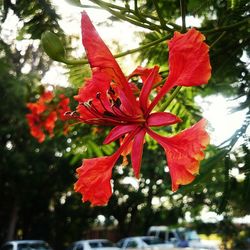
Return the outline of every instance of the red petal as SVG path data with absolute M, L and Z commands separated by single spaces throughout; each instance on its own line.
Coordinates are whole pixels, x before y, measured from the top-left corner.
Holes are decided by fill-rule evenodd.
M 145 83 L 146 80 L 150 74 L 154 69 L 155 68 L 146 68 L 139 66 L 128 76 L 128 79 L 132 78 L 133 76 L 137 76 L 137 75 L 141 77 L 143 83 Z M 160 82 L 162 79 L 161 75 L 159 74 L 157 74 L 157 77 L 155 79 L 153 84 Z
M 135 136 L 133 143 L 131 155 L 131 159 L 134 172 L 136 178 L 139 178 L 140 171 L 141 165 L 142 156 L 143 152 L 143 147 L 144 139 L 146 131 L 147 130 L 143 129 Z
M 133 138 L 139 131 L 138 127 L 136 130 L 128 134 L 125 138 L 120 148 L 111 156 L 106 156 L 98 158 L 88 159 L 84 160 L 82 166 L 77 169 L 77 171 L 79 178 L 75 185 L 75 191 L 81 193 L 83 197 L 83 202 L 90 201 L 94 205 L 106 205 L 112 193 L 111 188 L 110 181 L 112 172 L 112 168 L 122 152 L 126 149 Z
M 38 140 L 39 143 L 42 143 L 45 139 L 45 135 L 43 131 L 42 130 L 42 125 L 39 117 L 35 115 L 31 114 L 27 114 L 26 116 L 30 130 L 31 135 Z
M 83 45 L 85 48 L 89 62 L 92 68 L 96 68 L 103 69 L 114 78 L 114 80 L 120 84 L 128 86 L 127 83 L 126 79 L 121 70 L 115 59 L 111 53 L 109 49 L 100 37 L 95 28 L 91 22 L 86 12 L 82 12 L 82 41 Z
M 168 81 L 175 85 L 182 86 L 195 86 L 207 83 L 211 76 L 211 67 L 208 53 L 209 49 L 208 45 L 204 42 L 205 38 L 200 32 L 192 28 L 188 32 L 184 34 L 180 34 L 179 32 L 175 32 L 174 37 L 168 42 L 169 50 L 169 77 Z
M 46 109 L 47 108 L 45 104 L 43 103 L 27 103 L 26 105 L 29 110 L 33 113 L 35 114 L 39 114 L 43 113 Z
M 209 143 L 209 134 L 205 131 L 206 121 L 203 119 L 190 128 L 187 129 L 172 137 L 163 137 L 148 129 L 147 131 L 151 137 L 158 141 L 164 149 L 166 154 L 169 169 L 172 181 L 172 190 L 175 191 L 178 189 L 179 185 L 184 185 L 188 184 L 194 180 L 195 176 L 199 171 L 199 163 L 204 157 L 203 151 Z
M 127 103 L 130 106 L 125 108 L 129 110 L 133 110 L 133 105 L 136 105 L 136 100 L 130 88 L 126 78 L 120 68 L 112 54 L 99 35 L 95 29 L 88 16 L 86 12 L 82 12 L 82 42 L 87 54 L 87 56 L 93 72 L 100 71 L 104 73 L 123 91 L 127 98 L 131 101 Z M 124 106 L 126 104 L 122 102 Z
M 50 113 L 44 122 L 44 128 L 48 131 L 51 136 L 53 136 L 53 132 L 55 125 L 55 123 L 57 119 L 57 115 L 55 111 L 54 111 Z
M 66 117 L 65 114 L 66 112 L 70 112 L 71 111 L 69 105 L 70 101 L 71 100 L 64 95 L 62 94 L 58 97 L 61 99 L 57 106 L 57 111 L 59 115 L 59 118 L 63 121 L 69 120 L 68 119 L 67 115 Z
M 147 108 L 148 104 L 148 98 L 153 86 L 153 85 L 158 77 L 159 74 L 158 73 L 159 67 L 157 66 L 155 66 L 151 71 L 144 83 L 141 91 L 139 99 L 140 105 L 143 111 L 145 112 Z
M 76 192 L 80 192 L 82 195 L 82 202 L 89 201 L 93 204 L 91 205 L 97 206 L 106 205 L 109 199 L 112 194 L 112 191 L 110 181 L 112 173 L 112 169 L 114 165 L 117 160 L 117 156 L 112 155 L 108 157 L 107 156 L 98 158 L 88 159 L 84 159 L 82 166 L 77 169 L 78 176 L 78 180 L 75 184 L 74 188 Z
M 122 126 L 117 126 L 112 129 L 109 134 L 105 139 L 103 143 L 104 144 L 108 144 L 116 140 L 125 134 L 134 130 L 139 126 L 137 125 L 120 125 Z
M 148 118 L 147 121 L 147 123 L 149 127 L 154 126 L 166 126 L 174 124 L 182 121 L 181 119 L 173 114 L 166 112 L 157 112 L 155 113 L 151 113 Z
M 209 50 L 208 45 L 204 41 L 205 37 L 198 31 L 193 28 L 193 29 L 188 30 L 188 32 L 184 34 L 180 34 L 179 32 L 175 32 L 173 38 L 168 42 L 169 50 L 169 75 L 167 80 L 158 94 L 155 98 L 150 105 L 146 114 L 150 113 L 155 106 L 163 96 L 175 86 L 196 86 L 206 84 L 211 76 L 211 68 L 209 56 L 208 52 Z
M 104 109 L 100 102 L 96 97 L 96 94 L 99 92 L 101 95 L 102 100 L 108 110 L 110 106 L 110 105 L 109 101 L 107 97 L 107 92 L 110 87 L 110 81 L 111 81 L 110 77 L 106 74 L 102 72 L 95 72 L 92 79 L 88 79 L 83 87 L 79 89 L 79 92 L 77 96 L 75 96 L 75 99 L 80 103 L 77 108 L 77 112 L 80 114 L 80 118 L 84 120 L 92 119 L 97 117 L 91 113 L 87 110 L 83 104 L 85 102 L 89 102 L 87 101 L 92 100 L 93 104 L 99 112 L 103 113 Z
M 47 91 L 43 93 L 39 99 L 39 102 L 49 102 L 53 99 L 54 95 L 53 92 L 49 91 Z

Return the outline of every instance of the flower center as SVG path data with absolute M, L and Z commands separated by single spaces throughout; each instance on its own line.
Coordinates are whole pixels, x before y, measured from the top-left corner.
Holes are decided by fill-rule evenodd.
M 95 99 L 89 99 L 88 101 L 80 103 L 80 105 L 82 105 L 95 117 L 93 120 L 94 123 L 102 124 L 106 125 L 111 123 L 116 125 L 119 124 L 141 123 L 145 123 L 145 119 L 140 115 L 133 115 L 128 113 L 124 108 L 121 100 L 115 91 L 111 86 L 107 91 L 105 97 L 101 92 L 97 92 L 96 95 Z

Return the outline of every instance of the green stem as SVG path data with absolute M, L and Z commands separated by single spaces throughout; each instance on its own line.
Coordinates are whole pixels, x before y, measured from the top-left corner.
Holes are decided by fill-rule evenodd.
M 160 21 L 159 18 L 154 16 L 142 13 L 140 13 L 138 7 L 137 0 L 135 0 L 134 5 L 134 10 L 115 5 L 101 0 L 89 0 L 91 1 L 95 4 L 99 5 L 100 7 L 105 9 L 113 15 L 119 18 L 120 19 L 127 21 L 134 24 L 135 25 L 143 27 L 151 30 L 155 30 L 159 32 L 160 32 L 161 29 L 173 32 L 173 29 L 165 25 L 164 28 L 161 26 L 151 22 L 145 18 L 149 18 L 155 21 Z M 176 29 L 179 29 L 179 26 L 173 23 L 168 23 Z M 133 14 L 133 16 L 129 15 L 129 13 Z M 138 20 L 142 21 L 143 22 L 138 22 Z M 118 10 L 120 12 L 118 12 L 114 10 Z M 147 23 L 149 25 L 144 25 Z M 136 17 L 136 21 L 135 19 L 134 17 Z M 128 13 L 127 15 L 125 14 Z
M 238 26 L 242 26 L 241 25 L 250 21 L 250 18 L 247 18 L 243 20 L 234 24 L 221 27 L 216 28 L 214 29 L 206 30 L 202 30 L 201 29 L 202 33 L 207 34 L 209 34 L 221 31 L 225 31 L 230 30 L 234 28 L 237 28 Z
M 213 48 L 214 46 L 226 33 L 226 31 L 224 31 L 213 43 L 209 46 L 211 50 L 212 46 Z
M 175 97 L 176 97 L 180 90 L 182 86 L 177 86 L 174 91 L 171 95 L 170 98 L 167 99 L 166 102 L 164 102 L 161 106 L 159 110 L 160 112 L 164 112 L 166 109 L 170 104 Z
M 157 0 L 153 0 L 153 3 L 155 8 L 160 22 L 163 29 L 165 29 L 166 25 L 166 23 L 162 16 L 161 15 L 160 10 L 158 5 Z
M 134 49 L 128 50 L 124 52 L 119 53 L 113 56 L 116 58 L 122 57 L 127 55 L 132 54 L 139 51 L 146 49 L 164 41 L 165 41 L 170 38 L 170 35 L 166 35 L 161 38 L 146 44 Z M 64 59 L 62 62 L 69 65 L 83 65 L 88 63 L 88 60 L 84 59 L 85 60 L 76 60 Z
M 134 7 L 135 13 L 140 14 L 139 12 L 137 0 L 134 0 Z
M 153 89 L 158 87 L 165 83 L 166 79 L 165 77 L 164 79 L 163 79 L 159 82 L 154 84 L 153 87 Z
M 155 31 L 160 31 L 159 27 L 153 24 L 149 25 L 147 25 L 141 22 L 139 22 L 131 17 L 132 16 L 128 17 L 126 16 L 120 12 L 114 10 L 110 8 L 110 4 L 107 3 L 103 1 L 99 0 L 89 0 L 92 2 L 100 6 L 104 9 L 111 13 L 113 15 L 122 20 L 127 21 L 137 26 L 141 27 Z
M 186 32 L 186 23 L 185 18 L 186 20 L 186 4 L 185 0 L 180 0 L 180 7 L 182 22 L 182 27 L 181 31 L 184 32 Z
M 170 35 L 166 35 L 161 38 L 154 41 L 146 44 L 134 49 L 128 50 L 125 52 L 120 53 L 114 56 L 116 57 L 116 58 L 124 56 L 130 54 L 140 51 L 153 46 L 164 41 L 165 41 L 170 38 Z

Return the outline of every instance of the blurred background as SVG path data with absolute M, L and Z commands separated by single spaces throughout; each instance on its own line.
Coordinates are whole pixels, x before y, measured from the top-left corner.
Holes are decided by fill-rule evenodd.
M 174 194 L 171 190 L 171 182 L 163 150 L 157 143 L 147 140 L 144 152 L 140 181 L 134 179 L 131 166 L 123 167 L 118 164 L 113 171 L 114 194 L 106 207 L 91 207 L 89 203 L 81 203 L 81 196 L 73 191 L 73 185 L 76 180 L 75 169 L 81 165 L 82 159 L 111 154 L 116 148 L 115 144 L 101 145 L 108 132 L 107 128 L 78 124 L 71 126 L 66 136 L 60 129 L 54 131 L 54 137 L 49 137 L 41 144 L 31 136 L 26 119 L 27 110 L 26 103 L 35 101 L 44 89 L 62 93 L 71 98 L 70 107 L 75 110 L 76 104 L 72 97 L 76 95 L 85 78 L 91 75 L 89 66 L 85 63 L 74 65 L 52 61 L 43 50 L 40 40 L 43 32 L 50 31 L 56 34 L 61 40 L 66 50 L 68 58 L 81 60 L 85 58 L 85 53 L 81 43 L 80 12 L 86 10 L 99 33 L 114 55 L 118 55 L 118 61 L 127 76 L 139 65 L 150 67 L 156 64 L 161 67 L 161 74 L 164 79 L 168 73 L 168 52 L 165 40 L 172 37 L 175 30 L 180 31 L 182 27 L 180 2 L 173 0 L 96 0 L 84 1 L 72 0 L 68 1 L 60 0 L 0 0 L 0 91 L 1 95 L 0 116 L 1 123 L 0 168 L 0 245 L 9 240 L 28 239 L 41 239 L 47 241 L 56 250 L 65 249 L 73 242 L 81 239 L 106 238 L 115 242 L 127 236 L 139 236 L 148 234 L 150 226 L 168 226 L 163 230 L 175 230 L 181 228 L 192 230 L 199 233 L 199 239 L 218 241 L 222 249 L 249 249 L 250 229 L 250 134 L 249 126 L 250 116 L 249 56 L 250 50 L 249 16 L 250 4 L 245 0 L 192 0 L 182 1 L 187 27 L 197 27 L 206 37 L 206 41 L 210 46 L 212 77 L 208 85 L 194 88 L 183 88 L 169 107 L 169 111 L 181 117 L 184 122 L 180 125 L 169 128 L 166 132 L 175 133 L 197 122 L 201 117 L 205 117 L 209 123 L 208 129 L 211 136 L 211 144 L 207 150 L 206 159 L 202 162 L 200 173 L 192 184 L 183 187 Z

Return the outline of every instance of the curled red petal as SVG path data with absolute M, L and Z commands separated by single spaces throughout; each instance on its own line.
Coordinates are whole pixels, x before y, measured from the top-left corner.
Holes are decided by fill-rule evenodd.
M 196 174 L 198 174 L 200 161 L 205 157 L 203 151 L 209 143 L 209 136 L 205 129 L 206 121 L 203 119 L 197 123 L 193 126 L 185 130 L 174 136 L 170 137 L 163 137 L 148 129 L 147 131 L 151 137 L 158 141 L 164 149 L 166 154 L 168 166 L 169 168 L 172 181 L 172 190 L 174 191 L 178 190 L 179 185 L 185 185 L 191 183 L 194 179 Z
M 110 156 L 106 156 L 98 158 L 88 159 L 83 160 L 82 166 L 77 169 L 78 176 L 78 180 L 75 184 L 75 191 L 81 193 L 83 197 L 82 202 L 89 201 L 96 206 L 108 204 L 107 203 L 112 193 L 110 182 L 111 177 L 112 173 L 112 169 L 121 154 L 126 150 L 134 136 L 139 132 L 139 128 L 137 128 L 126 136 L 122 144 L 114 154 Z
M 108 144 L 118 139 L 122 136 L 134 130 L 139 126 L 137 125 L 133 125 L 134 124 L 130 125 L 125 125 L 117 126 L 113 128 L 105 139 L 103 143 L 104 144 Z
M 166 126 L 174 124 L 183 121 L 180 118 L 171 113 L 167 112 L 157 112 L 155 113 L 151 113 L 148 118 L 147 121 L 147 123 L 149 127 L 154 126 Z
M 107 205 L 109 199 L 112 194 L 112 190 L 110 180 L 111 180 L 112 170 L 116 161 L 118 157 L 113 155 L 108 157 L 107 156 L 98 158 L 88 159 L 83 160 L 82 166 L 77 169 L 78 179 L 74 186 L 75 191 L 81 193 L 83 202 L 90 201 L 92 205 L 97 206 Z
M 184 34 L 180 34 L 179 32 L 175 32 L 174 37 L 168 42 L 169 50 L 169 71 L 168 82 L 176 86 L 195 86 L 207 83 L 211 76 L 211 67 L 208 53 L 209 49 L 208 45 L 204 42 L 205 38 L 203 34 L 193 28 Z
M 139 178 L 140 171 L 142 158 L 143 150 L 144 139 L 146 131 L 145 129 L 141 129 L 140 132 L 137 133 L 134 139 L 131 154 L 131 159 L 134 172 L 136 178 Z
M 148 109 L 147 114 L 151 112 L 160 99 L 175 86 L 196 86 L 208 83 L 211 76 L 211 68 L 210 61 L 208 53 L 209 49 L 208 45 L 204 42 L 205 38 L 200 32 L 192 28 L 187 32 L 183 34 L 175 31 L 174 36 L 168 43 L 169 49 L 169 75 L 166 81 L 160 91 L 150 105 Z

